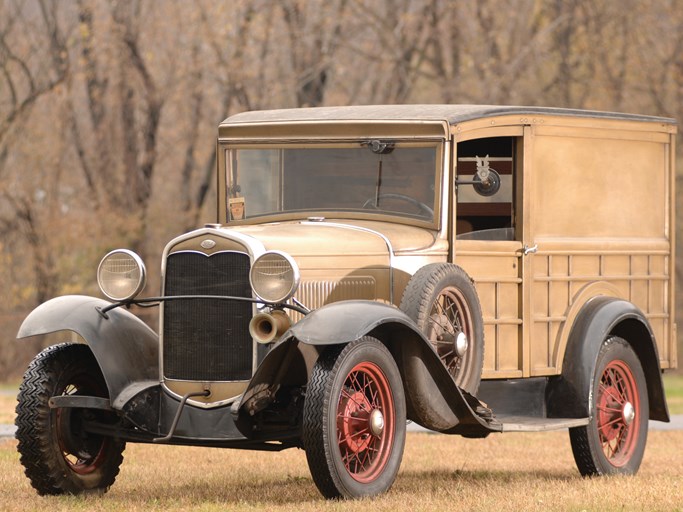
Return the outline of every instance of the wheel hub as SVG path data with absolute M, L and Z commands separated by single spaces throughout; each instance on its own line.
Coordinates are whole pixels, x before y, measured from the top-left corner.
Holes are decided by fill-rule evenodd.
M 370 414 L 369 420 L 369 424 L 370 432 L 376 437 L 380 438 L 383 433 L 385 424 L 384 421 L 384 417 L 381 411 L 375 408 Z
M 456 336 L 455 343 L 455 351 L 458 357 L 462 357 L 466 354 L 469 344 L 467 336 L 464 332 L 460 331 Z
M 631 425 L 635 418 L 635 409 L 631 402 L 626 402 L 623 407 L 622 412 L 622 418 L 626 425 Z

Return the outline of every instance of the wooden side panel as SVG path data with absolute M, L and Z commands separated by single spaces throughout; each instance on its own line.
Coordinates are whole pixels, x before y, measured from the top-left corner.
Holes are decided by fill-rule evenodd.
M 596 294 L 608 294 L 630 301 L 642 310 L 650 323 L 657 342 L 661 365 L 666 369 L 672 356 L 670 346 L 672 313 L 669 303 L 669 247 L 667 242 L 656 243 L 585 241 L 571 243 L 545 240 L 539 242 L 539 252 L 533 256 L 533 295 L 530 356 L 530 375 L 551 375 L 557 373 L 561 365 L 569 327 L 566 323 L 569 315 L 591 296 L 581 292 L 593 286 Z
M 671 301 L 672 266 L 670 135 L 658 132 L 644 133 L 628 125 L 603 129 L 549 124 L 530 127 L 531 142 L 525 169 L 527 201 L 525 243 L 538 246 L 538 253 L 527 256 L 529 294 L 528 341 L 528 374 L 532 376 L 551 375 L 560 371 L 572 316 L 591 295 L 585 291 L 592 287 L 596 294 L 609 294 L 632 302 L 644 312 L 654 331 L 662 367 L 667 368 L 676 362 L 672 347 L 673 325 Z
M 523 364 L 521 340 L 520 294 L 519 257 L 521 246 L 520 242 L 456 240 L 455 245 L 455 263 L 463 267 L 473 280 L 481 303 L 484 322 L 485 345 L 483 378 L 510 378 L 521 377 L 523 373 Z
M 549 238 L 553 237 L 595 239 L 668 239 L 668 214 L 670 210 L 668 195 L 669 180 L 668 171 L 668 145 L 657 140 L 651 141 L 636 140 L 640 133 L 623 132 L 620 139 L 602 137 L 597 134 L 590 136 L 585 129 L 549 127 L 534 127 L 534 149 L 532 161 L 534 175 L 533 206 L 533 233 L 536 238 Z

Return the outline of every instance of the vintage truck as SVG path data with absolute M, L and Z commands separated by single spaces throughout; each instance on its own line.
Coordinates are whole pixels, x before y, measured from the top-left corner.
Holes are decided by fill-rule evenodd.
M 146 267 L 138 255 L 126 249 L 112 250 L 100 263 L 96 276 L 105 299 L 83 296 L 60 296 L 37 307 L 20 326 L 19 338 L 60 331 L 74 331 L 82 342 L 52 345 L 36 356 L 25 373 L 17 405 L 18 448 L 27 476 L 40 495 L 106 490 L 116 479 L 126 442 L 158 443 L 260 450 L 304 449 L 315 484 L 326 498 L 376 495 L 390 489 L 401 463 L 408 420 L 438 432 L 476 438 L 499 432 L 568 430 L 575 461 L 582 475 L 630 474 L 639 470 L 650 420 L 669 421 L 661 374 L 677 365 L 674 313 L 674 174 L 676 122 L 668 118 L 550 108 L 461 105 L 415 105 L 313 108 L 240 113 L 225 120 L 217 131 L 217 221 L 173 239 L 162 252 L 160 295 L 142 298 Z M 128 310 L 133 306 L 159 306 L 159 334 Z

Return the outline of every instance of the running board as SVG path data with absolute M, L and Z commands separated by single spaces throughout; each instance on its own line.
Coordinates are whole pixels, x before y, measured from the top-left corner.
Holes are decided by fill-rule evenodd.
M 538 432 L 560 430 L 588 425 L 591 418 L 548 418 L 528 416 L 495 415 L 494 421 L 500 423 L 502 432 Z

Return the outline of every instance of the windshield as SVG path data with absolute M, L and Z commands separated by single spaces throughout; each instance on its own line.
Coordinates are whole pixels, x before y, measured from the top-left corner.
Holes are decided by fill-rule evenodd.
M 285 147 L 255 146 L 228 149 L 226 153 L 228 220 L 238 220 L 281 213 L 300 212 L 345 212 L 382 213 L 429 221 L 433 220 L 439 156 L 437 143 L 404 143 L 374 139 L 362 142 L 302 147 L 294 144 Z

